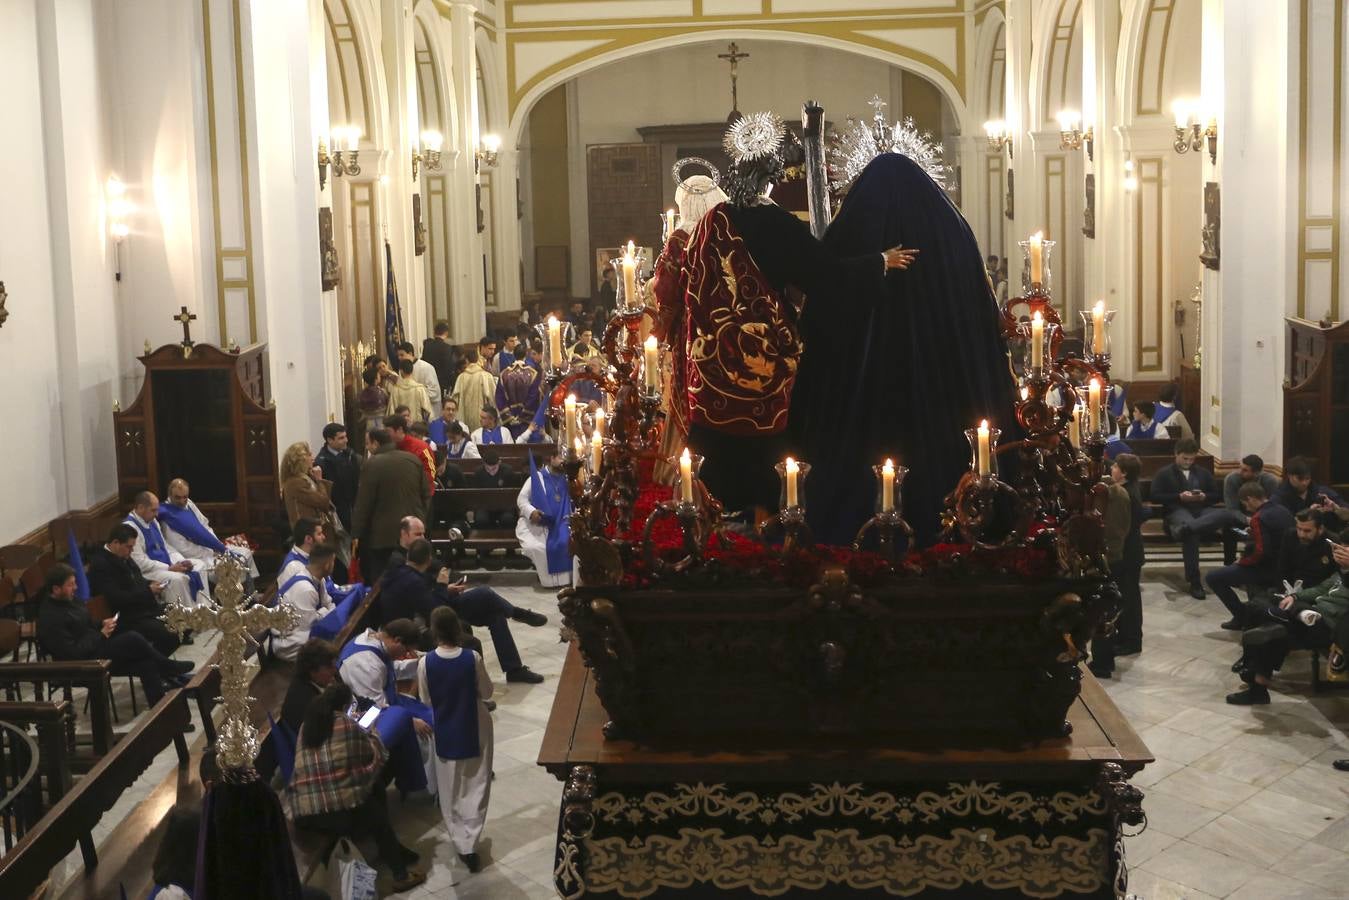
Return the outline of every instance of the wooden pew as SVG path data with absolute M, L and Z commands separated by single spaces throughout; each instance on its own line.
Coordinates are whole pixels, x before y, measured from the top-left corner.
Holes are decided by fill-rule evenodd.
M 71 788 L 71 757 L 75 748 L 68 738 L 66 722 L 73 714 L 71 704 L 65 701 L 55 702 L 0 702 L 0 721 L 27 729 L 31 726 L 35 732 L 39 753 L 38 765 L 46 796 L 45 808 L 51 808 Z
M 458 488 L 437 490 L 432 501 L 432 513 L 433 529 L 465 521 L 470 513 L 480 511 L 517 511 L 518 487 L 500 488 Z M 432 535 L 431 542 L 439 549 L 447 550 L 456 557 L 462 557 L 465 551 L 473 551 L 482 559 L 496 549 L 506 550 L 509 557 L 519 551 L 519 543 L 513 528 L 484 528 L 470 527 L 461 540 L 456 540 Z
M 529 467 L 529 456 L 531 451 L 540 462 L 550 459 L 555 450 L 555 444 L 551 443 L 489 445 L 498 452 L 499 460 L 508 465 L 518 474 L 528 477 Z M 450 459 L 449 463 L 455 465 L 467 475 L 481 467 L 481 459 Z M 484 445 L 478 447 L 479 453 L 484 449 Z
M 36 698 L 45 699 L 45 685 L 51 684 L 61 688 L 65 702 L 73 702 L 72 689 L 78 687 L 86 689 L 89 693 L 91 729 L 90 739 L 95 756 L 102 757 L 110 751 L 114 738 L 112 726 L 109 671 L 111 664 L 109 660 L 73 660 L 67 661 L 19 662 L 0 663 L 0 684 L 32 683 Z M 68 730 L 72 742 L 75 738 L 73 717 Z

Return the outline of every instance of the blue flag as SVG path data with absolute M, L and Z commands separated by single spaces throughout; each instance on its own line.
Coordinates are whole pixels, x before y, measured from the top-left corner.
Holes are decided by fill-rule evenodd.
M 385 329 L 387 357 L 392 363 L 397 360 L 397 347 L 405 340 L 401 313 L 392 261 L 391 248 L 387 239 L 385 243 L 386 257 L 386 314 Z
M 67 533 L 69 564 L 74 570 L 77 586 L 77 598 L 87 602 L 91 596 L 90 587 L 80 551 L 72 529 L 68 528 Z

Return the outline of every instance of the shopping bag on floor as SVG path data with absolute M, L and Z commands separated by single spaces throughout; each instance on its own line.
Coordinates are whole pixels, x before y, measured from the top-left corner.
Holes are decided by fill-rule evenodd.
M 330 897 L 343 900 L 377 900 L 376 883 L 376 871 L 366 863 L 360 852 L 349 839 L 344 838 L 339 840 L 330 855 L 326 865 L 327 875 L 325 886 Z

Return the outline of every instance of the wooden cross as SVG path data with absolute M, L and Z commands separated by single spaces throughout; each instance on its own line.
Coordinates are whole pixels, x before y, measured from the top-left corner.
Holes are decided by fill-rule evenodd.
M 173 318 L 180 323 L 183 329 L 183 338 L 182 345 L 185 347 L 191 347 L 194 343 L 191 338 L 190 333 L 190 322 L 196 320 L 197 316 L 188 312 L 187 306 L 182 306 L 180 313 Z
M 177 603 L 168 605 L 164 619 L 168 627 L 180 634 L 188 630 L 203 631 L 216 628 L 221 632 L 216 665 L 221 674 L 221 698 L 225 718 L 216 743 L 218 759 L 222 767 L 237 769 L 252 767 L 259 748 L 258 732 L 251 722 L 251 709 L 254 698 L 249 696 L 250 668 L 246 661 L 246 652 L 250 644 L 257 645 L 252 635 L 269 629 L 285 634 L 296 626 L 297 614 L 292 607 L 280 605 L 273 609 L 259 604 L 245 609 L 243 587 L 244 563 L 227 552 L 219 557 L 214 570 L 218 578 L 214 596 L 220 604 L 190 607 Z
M 737 91 L 738 65 L 739 60 L 748 58 L 751 54 L 739 52 L 737 43 L 731 42 L 728 47 L 728 52 L 724 54 L 718 54 L 719 59 L 727 60 L 730 65 L 731 88 L 733 105 L 733 112 L 738 111 L 738 95 Z

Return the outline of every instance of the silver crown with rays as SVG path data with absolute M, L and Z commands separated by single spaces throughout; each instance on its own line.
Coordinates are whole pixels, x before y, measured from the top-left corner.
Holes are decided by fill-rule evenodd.
M 945 188 L 950 169 L 943 161 L 943 146 L 928 132 L 919 132 L 911 116 L 897 122 L 890 122 L 885 111 L 888 105 L 876 95 L 868 103 L 873 109 L 872 119 L 867 123 L 849 115 L 844 127 L 830 135 L 826 152 L 830 188 L 836 192 L 845 190 L 872 160 L 881 154 L 889 152 L 902 154 L 917 162 L 937 184 Z

